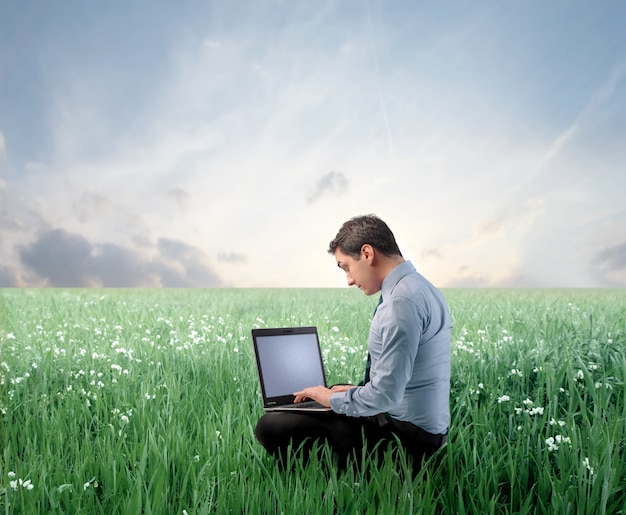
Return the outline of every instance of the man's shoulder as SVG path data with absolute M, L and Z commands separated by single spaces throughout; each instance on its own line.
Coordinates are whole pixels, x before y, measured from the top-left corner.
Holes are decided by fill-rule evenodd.
M 429 295 L 438 290 L 421 274 L 413 268 L 400 278 L 394 289 L 394 294 L 408 297 Z
M 416 270 L 407 274 L 400 279 L 393 290 L 391 296 L 397 302 L 410 302 L 415 304 L 422 309 L 427 309 L 434 304 L 438 306 L 446 303 L 441 291 Z

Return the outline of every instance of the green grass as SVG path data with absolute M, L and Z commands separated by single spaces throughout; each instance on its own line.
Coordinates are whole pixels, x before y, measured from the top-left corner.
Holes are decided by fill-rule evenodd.
M 0 513 L 299 513 L 626 513 L 626 411 L 623 392 L 626 375 L 626 290 L 444 290 L 454 319 L 451 404 L 452 424 L 448 445 L 437 454 L 438 468 L 431 464 L 413 481 L 403 458 L 388 456 L 381 468 L 368 468 L 366 456 L 344 473 L 327 466 L 328 448 L 304 467 L 294 460 L 295 472 L 282 473 L 254 439 L 253 429 L 262 411 L 250 337 L 251 327 L 318 325 L 331 383 L 361 380 L 370 317 L 377 300 L 352 290 L 0 290 Z

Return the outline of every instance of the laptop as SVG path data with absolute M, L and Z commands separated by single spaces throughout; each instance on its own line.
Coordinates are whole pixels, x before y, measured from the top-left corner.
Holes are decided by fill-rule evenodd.
M 307 387 L 320 385 L 327 386 L 318 335 L 316 327 L 294 327 L 292 328 L 265 328 L 252 330 L 252 337 L 263 402 L 263 411 L 300 411 L 319 412 L 332 410 L 314 401 L 306 401 L 295 405 L 293 393 Z

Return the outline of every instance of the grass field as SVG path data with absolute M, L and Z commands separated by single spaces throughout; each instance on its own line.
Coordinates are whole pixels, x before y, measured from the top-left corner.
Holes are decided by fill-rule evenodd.
M 370 468 L 360 463 L 341 473 L 314 460 L 292 473 L 282 473 L 254 439 L 253 428 L 262 412 L 250 336 L 251 327 L 318 325 L 331 383 L 361 380 L 367 333 L 376 298 L 366 298 L 357 290 L 332 290 L 0 290 L 0 513 L 237 513 L 572 513 L 626 513 L 626 413 L 624 394 L 626 375 L 626 290 L 444 290 L 454 320 L 451 405 L 452 423 L 448 445 L 438 453 L 439 467 L 428 467 L 413 481 L 404 460 L 388 457 L 381 468 Z

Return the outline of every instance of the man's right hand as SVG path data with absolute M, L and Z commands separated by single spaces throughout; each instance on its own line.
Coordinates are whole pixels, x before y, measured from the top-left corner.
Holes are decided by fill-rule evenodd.
M 330 389 L 332 393 L 344 392 L 356 387 L 356 385 L 335 385 L 330 388 Z

